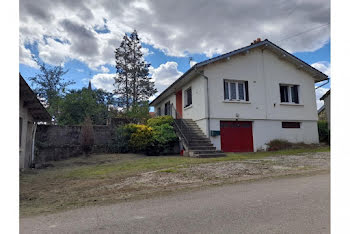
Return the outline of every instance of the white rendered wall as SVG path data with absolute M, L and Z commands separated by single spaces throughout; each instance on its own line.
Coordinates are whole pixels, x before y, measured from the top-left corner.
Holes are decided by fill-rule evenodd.
M 251 51 L 245 55 L 239 55 L 208 65 L 204 69 L 204 74 L 209 77 L 210 115 L 211 118 L 235 118 L 238 114 L 240 119 L 262 119 L 291 120 L 295 119 L 302 120 L 317 120 L 316 98 L 314 88 L 314 79 L 308 74 L 301 70 L 299 70 L 293 65 L 279 58 L 267 50 L 256 49 Z M 224 79 L 249 81 L 249 102 L 230 102 L 224 101 L 223 83 Z M 300 105 L 287 105 L 280 103 L 280 94 L 279 85 L 280 83 L 300 85 L 299 95 L 300 99 Z
M 197 76 L 197 77 L 191 80 L 190 82 L 183 86 L 182 90 L 183 108 L 183 118 L 186 119 L 192 119 L 195 121 L 201 120 L 205 118 L 206 116 L 206 83 L 205 79 L 200 76 Z M 185 92 L 190 86 L 192 90 L 192 105 L 188 107 L 184 107 L 185 105 L 185 99 L 186 97 Z M 205 129 L 202 129 L 205 134 Z

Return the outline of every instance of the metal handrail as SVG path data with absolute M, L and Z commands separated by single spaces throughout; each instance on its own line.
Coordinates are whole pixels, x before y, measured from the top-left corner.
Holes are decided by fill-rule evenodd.
M 188 140 L 185 135 L 183 131 L 184 131 L 184 129 L 188 128 L 187 124 L 186 124 L 181 116 L 174 107 L 175 106 L 171 105 L 172 107 L 171 112 L 174 111 L 175 116 L 174 120 L 175 118 L 174 122 L 180 134 L 185 142 L 187 147 L 189 146 L 189 144 Z M 171 116 L 173 116 L 174 117 L 172 112 L 171 114 L 170 112 Z M 179 120 L 178 122 L 175 120 Z

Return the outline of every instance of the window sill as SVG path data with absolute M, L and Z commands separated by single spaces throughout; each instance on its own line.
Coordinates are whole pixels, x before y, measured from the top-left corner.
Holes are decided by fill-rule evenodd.
M 231 100 L 225 100 L 222 102 L 227 103 L 234 103 L 247 104 L 251 104 L 251 102 L 249 101 L 245 101 Z
M 185 109 L 183 110 L 186 110 L 190 108 L 192 108 L 192 104 L 183 108 Z
M 305 105 L 298 103 L 300 104 L 292 103 L 280 103 L 280 105 L 291 106 L 303 106 Z

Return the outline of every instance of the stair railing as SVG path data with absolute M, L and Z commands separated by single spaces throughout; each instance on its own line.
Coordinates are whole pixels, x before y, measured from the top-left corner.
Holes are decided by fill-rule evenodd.
M 174 118 L 174 122 L 178 131 L 180 134 L 183 140 L 184 140 L 187 147 L 189 146 L 189 142 L 185 134 L 184 133 L 187 128 L 188 130 L 188 126 L 187 125 L 180 114 L 177 111 L 174 107 L 173 105 L 170 106 L 172 107 L 170 113 L 173 118 Z

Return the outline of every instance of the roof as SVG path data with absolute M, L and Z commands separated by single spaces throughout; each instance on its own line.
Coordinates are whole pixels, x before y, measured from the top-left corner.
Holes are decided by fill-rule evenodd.
M 279 54 L 287 60 L 297 65 L 300 69 L 304 70 L 309 73 L 311 73 L 315 80 L 315 81 L 319 82 L 328 79 L 328 76 L 300 59 L 281 48 L 273 43 L 266 39 L 261 41 L 239 49 L 235 50 L 213 58 L 203 61 L 194 65 L 188 70 L 179 78 L 176 80 L 150 103 L 151 106 L 158 102 L 162 96 L 166 97 L 166 96 L 170 95 L 169 90 L 177 84 L 187 76 L 195 70 L 199 68 L 217 61 L 239 54 L 255 48 L 264 46 L 266 48 L 277 54 Z
M 319 99 L 322 100 L 323 100 L 330 95 L 330 89 Z
M 25 108 L 27 108 L 29 113 L 31 114 L 35 122 L 36 121 L 40 121 L 47 122 L 51 121 L 52 117 L 51 116 L 37 98 L 36 94 L 33 91 L 26 82 L 21 75 L 22 74 L 19 74 L 20 84 L 20 100 L 23 100 L 24 102 L 23 104 Z

